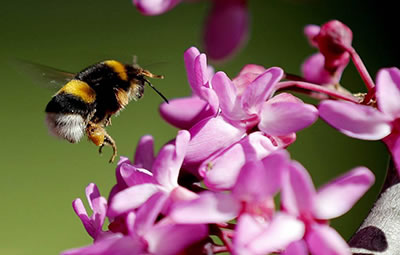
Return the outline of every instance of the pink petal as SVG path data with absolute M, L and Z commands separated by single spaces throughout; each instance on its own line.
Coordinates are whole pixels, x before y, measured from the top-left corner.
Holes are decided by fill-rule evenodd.
M 121 190 L 126 188 L 127 186 L 123 178 L 122 178 L 120 169 L 123 164 L 132 164 L 130 160 L 126 157 L 121 156 L 116 168 L 115 175 L 116 173 L 116 178 L 117 182 L 115 186 L 114 187 L 115 190 Z
M 307 255 L 309 254 L 308 251 L 306 243 L 305 244 L 304 240 L 299 240 L 301 241 L 296 241 L 291 243 L 282 254 L 283 255 Z
M 314 207 L 316 192 L 310 176 L 305 168 L 297 162 L 293 161 L 290 165 L 288 170 L 283 175 L 281 198 L 282 203 L 282 207 L 288 212 L 293 215 L 299 216 L 302 215 L 310 216 Z
M 93 208 L 92 201 L 100 197 L 100 193 L 96 185 L 97 184 L 91 183 L 86 187 L 85 191 L 87 199 L 88 202 L 91 209 L 93 210 Z
M 207 54 L 214 59 L 221 59 L 226 57 L 241 47 L 247 39 L 249 22 L 247 6 L 246 5 L 246 1 L 238 0 L 226 0 L 224 1 L 213 1 L 214 5 L 206 21 L 204 37 L 205 47 Z
M 121 255 L 144 254 L 146 250 L 145 243 L 140 240 L 136 238 L 133 238 L 129 236 L 123 236 L 119 234 L 113 234 L 113 235 L 94 243 L 94 244 L 85 247 L 77 248 L 65 251 L 60 254 L 65 255 Z
M 218 97 L 216 93 L 213 89 L 205 86 L 204 86 L 200 88 L 200 91 L 202 99 L 209 103 L 208 104 L 208 105 L 210 109 L 209 111 L 212 111 L 214 115 L 219 111 L 219 101 Z M 208 83 L 207 83 L 207 86 L 210 84 Z
M 268 137 L 272 140 L 273 144 L 279 148 L 287 148 L 288 146 L 296 141 L 296 133 L 292 133 L 282 136 L 270 136 Z
M 181 186 L 179 186 L 175 188 L 170 193 L 170 199 L 174 202 L 184 200 L 190 200 L 198 198 L 198 194 L 188 189 Z
M 180 254 L 181 251 L 190 245 L 206 237 L 208 230 L 206 225 L 180 225 L 182 224 L 174 225 L 166 225 L 158 224 L 146 233 L 144 237 L 148 243 L 149 247 L 148 248 L 149 253 L 154 254 L 171 255 Z
M 135 233 L 141 236 L 143 235 L 153 227 L 163 208 L 166 204 L 168 199 L 168 194 L 163 193 L 159 192 L 151 196 L 143 205 L 138 208 L 135 219 L 134 226 Z
M 86 210 L 81 199 L 78 198 L 73 201 L 72 205 L 75 212 L 80 219 L 84 227 L 90 236 L 95 239 L 96 238 L 98 229 L 97 228 L 93 226 L 92 222 L 88 215 Z
M 320 53 L 316 53 L 305 60 L 301 66 L 301 70 L 304 78 L 309 82 L 323 85 L 328 84 L 337 84 L 340 80 L 342 71 L 343 71 L 345 66 L 343 66 L 336 76 L 332 74 L 327 70 L 325 68 L 325 57 Z
M 151 169 L 154 159 L 154 140 L 152 136 L 150 135 L 149 135 L 142 136 L 137 145 L 135 154 L 134 159 L 134 165 L 139 168 Z
M 117 216 L 130 210 L 136 209 L 140 206 L 149 198 L 154 194 L 160 190 L 160 188 L 158 185 L 150 184 L 142 184 L 127 188 L 114 195 L 113 200 L 112 198 L 111 204 L 108 211 L 108 216 L 112 217 Z
M 281 178 L 283 171 L 285 171 L 289 162 L 289 154 L 283 150 L 281 151 L 273 152 L 267 156 L 261 161 L 249 161 L 241 170 L 234 188 L 233 193 L 237 199 L 251 203 L 262 203 L 273 196 L 278 190 L 281 184 Z
M 193 164 L 200 163 L 210 156 L 214 153 L 230 145 L 239 140 L 245 134 L 245 130 L 235 127 L 228 123 L 221 117 L 213 117 L 211 118 L 205 119 L 198 123 L 193 127 L 189 131 L 191 135 L 191 139 L 188 146 L 185 158 L 185 164 Z
M 319 34 L 320 30 L 320 26 L 314 25 L 313 24 L 305 26 L 304 31 L 304 33 L 309 41 L 310 45 L 315 46 L 313 47 L 318 47 L 318 44 L 316 40 L 316 36 Z
M 294 217 L 284 213 L 277 213 L 274 217 L 270 223 L 249 245 L 250 249 L 257 252 L 257 254 L 266 254 L 277 251 L 283 249 L 292 242 L 299 240 L 303 237 L 305 228 L 302 222 L 298 220 Z
M 197 84 L 197 81 L 196 74 L 194 66 L 195 64 L 195 60 L 200 54 L 199 50 L 195 47 L 191 47 L 185 51 L 184 54 L 184 61 L 187 74 L 188 81 L 194 93 L 197 94 L 198 88 L 197 90 L 198 87 L 204 85 L 202 84 Z M 194 91 L 193 88 L 197 88 Z
M 199 198 L 192 200 L 179 202 L 175 204 L 170 213 L 169 216 L 172 220 L 178 223 L 187 223 L 194 224 L 211 223 L 215 223 L 227 221 L 231 220 L 237 216 L 239 212 L 240 206 L 239 202 L 235 199 L 231 195 L 223 193 L 214 193 L 206 191 L 200 194 Z
M 171 9 L 177 5 L 181 0 L 133 0 L 133 2 L 141 13 L 145 15 L 158 15 L 163 13 Z
M 248 80 L 248 84 L 255 80 L 255 78 L 265 72 L 266 70 L 263 66 L 254 64 L 247 64 L 242 68 L 237 77 L 234 78 L 234 82 L 237 78 L 239 78 L 248 74 L 252 74 L 254 79 Z
M 343 238 L 333 229 L 327 225 L 319 225 L 315 224 L 310 229 L 307 235 L 306 240 L 311 254 L 320 255 L 318 254 L 325 255 L 323 254 L 336 255 L 350 255 L 352 254 L 349 247 Z
M 128 234 L 128 235 L 133 236 L 138 236 L 135 231 L 136 230 L 135 228 L 136 214 L 132 211 L 128 213 L 127 212 L 125 219 L 125 223 Z
M 190 139 L 190 133 L 185 130 L 180 130 L 177 135 L 175 142 L 175 146 L 168 144 L 163 147 L 159 153 L 153 165 L 153 171 L 154 177 L 160 185 L 169 190 L 172 190 L 173 188 L 179 186 L 177 182 L 179 173 L 183 160 L 185 156 L 187 147 Z
M 232 80 L 237 90 L 237 95 L 242 95 L 250 83 L 254 81 L 261 74 L 267 70 L 262 66 L 253 64 L 247 64 L 247 65 L 243 67 L 239 74 Z
M 390 118 L 374 108 L 369 106 L 353 104 L 353 103 L 341 101 L 326 100 L 319 104 L 319 111 L 320 115 L 326 122 L 339 130 L 343 133 L 349 136 L 360 139 L 369 140 L 379 140 L 391 133 Z
M 389 137 L 384 138 L 384 142 L 385 142 L 390 152 L 395 164 L 397 171 L 399 174 L 400 177 L 400 134 L 397 132 L 395 132 L 388 136 Z
M 272 91 L 274 90 L 274 86 L 282 79 L 283 75 L 283 70 L 276 67 L 272 67 L 267 70 L 255 79 L 246 89 L 241 99 L 241 104 L 243 108 L 247 114 L 259 114 L 262 108 L 263 104 L 268 98 L 272 96 Z
M 263 158 L 278 148 L 272 144 L 271 140 L 266 137 L 260 132 L 254 132 L 243 138 L 237 143 L 214 155 L 202 163 L 202 164 L 199 168 L 199 174 L 204 178 L 204 182 L 207 187 L 212 189 L 223 190 L 230 189 L 235 183 L 239 174 L 240 170 L 247 161 L 259 160 Z
M 193 85 L 191 84 L 193 92 L 200 97 L 202 97 L 202 94 L 200 90 L 202 86 L 203 87 L 207 84 L 209 80 L 208 73 L 207 59 L 206 55 L 203 53 L 199 55 L 194 59 L 194 67 L 193 65 L 194 71 L 194 83 Z
M 315 201 L 314 214 L 315 218 L 322 219 L 331 219 L 342 215 L 351 209 L 356 202 L 361 198 L 374 182 L 375 178 L 373 173 L 368 169 L 364 167 L 358 167 L 336 179 L 318 190 Z
M 216 109 L 211 107 L 207 102 L 196 96 L 191 97 L 181 98 L 170 100 L 168 104 L 164 103 L 160 105 L 160 111 L 161 117 L 165 120 L 170 124 L 178 128 L 183 129 L 189 129 L 198 122 L 203 119 L 212 116 L 216 115 Z
M 225 150 L 211 157 L 202 163 L 202 164 L 199 168 L 199 173 L 204 179 L 204 184 L 209 188 L 215 190 L 224 190 L 232 188 L 236 181 L 239 174 L 241 168 L 245 163 L 245 153 L 241 145 L 237 143 Z
M 378 72 L 376 80 L 376 96 L 379 109 L 383 112 L 393 117 L 399 118 L 400 116 L 400 70 L 394 67 L 392 68 L 388 68 L 382 69 Z
M 286 102 L 282 102 L 270 103 L 268 102 L 264 104 L 261 114 L 261 118 L 260 122 L 258 126 L 261 130 L 268 134 L 273 135 L 287 135 L 305 128 L 315 122 L 318 117 L 318 110 L 314 106 L 306 104 L 300 103 Z
M 145 169 L 135 167 L 135 166 L 129 164 L 123 163 L 122 165 L 121 163 L 119 170 L 120 170 L 120 174 L 124 181 L 128 186 L 133 186 L 145 183 L 155 183 L 155 181 L 152 173 Z
M 265 226 L 268 222 L 259 223 L 261 222 L 256 219 L 258 218 L 250 214 L 244 213 L 240 215 L 235 228 L 235 234 L 233 240 L 234 254 L 256 254 L 249 250 L 248 244 L 260 234 Z
M 239 98 L 236 93 L 236 89 L 233 83 L 229 78 L 224 72 L 217 72 L 212 79 L 212 85 L 218 97 L 219 101 L 219 105 L 224 116 L 231 120 L 240 120 L 249 117 L 243 110 L 241 104 L 240 106 Z

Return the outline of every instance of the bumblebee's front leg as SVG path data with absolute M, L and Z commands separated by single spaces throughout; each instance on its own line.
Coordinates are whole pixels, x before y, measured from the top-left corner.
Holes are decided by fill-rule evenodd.
M 100 125 L 95 123 L 89 122 L 86 128 L 86 132 L 88 137 L 96 146 L 100 146 L 99 151 L 100 154 L 102 149 L 102 148 L 105 144 L 113 148 L 113 154 L 109 162 L 112 163 L 114 160 L 117 154 L 117 148 L 115 142 L 111 137 L 112 136 L 108 135 L 104 128 Z
M 110 114 L 108 117 L 107 116 L 104 122 L 104 126 L 107 126 L 105 127 L 110 126 L 112 125 L 111 116 Z

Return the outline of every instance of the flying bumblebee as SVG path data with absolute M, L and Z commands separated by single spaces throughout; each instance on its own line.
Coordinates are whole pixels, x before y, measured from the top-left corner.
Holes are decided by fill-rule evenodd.
M 111 117 L 115 114 L 119 113 L 131 100 L 137 100 L 141 98 L 144 92 L 145 83 L 153 89 L 168 103 L 168 101 L 146 78 L 156 78 L 163 79 L 163 76 L 153 74 L 147 70 L 141 68 L 135 63 L 132 65 L 124 64 L 115 60 L 107 60 L 88 67 L 76 74 L 72 74 L 43 66 L 37 65 L 36 69 L 40 69 L 41 75 L 54 83 L 62 78 L 66 82 L 52 98 L 45 108 L 46 116 L 46 123 L 51 134 L 64 139 L 72 143 L 77 143 L 86 134 L 89 140 L 99 147 L 99 154 L 106 145 L 112 147 L 113 153 L 109 162 L 113 162 L 117 154 L 117 147 L 115 142 L 111 136 L 106 132 L 105 127 L 111 125 Z

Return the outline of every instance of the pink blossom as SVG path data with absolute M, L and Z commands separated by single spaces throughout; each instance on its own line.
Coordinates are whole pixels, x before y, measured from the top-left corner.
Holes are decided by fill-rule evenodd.
M 253 132 L 225 149 L 213 155 L 202 163 L 199 168 L 199 173 L 202 178 L 204 178 L 204 183 L 209 189 L 216 190 L 224 190 L 231 189 L 236 182 L 241 169 L 246 163 L 259 160 L 265 157 L 272 152 L 280 148 L 279 146 L 273 144 L 273 142 L 261 132 Z
M 160 221 L 156 222 L 167 198 L 164 194 L 159 193 L 149 199 L 135 212 L 129 212 L 124 216 L 120 217 L 118 221 L 111 219 L 110 230 L 114 232 L 88 246 L 69 250 L 62 253 L 64 255 L 130 255 L 153 254 L 158 254 L 173 255 L 180 252 L 190 245 L 206 237 L 207 233 L 207 229 L 205 225 L 197 224 L 176 224 L 165 218 Z M 121 232 L 116 231 L 115 225 L 119 225 L 119 229 L 124 230 Z
M 328 220 L 342 215 L 348 211 L 370 187 L 374 181 L 374 174 L 366 168 L 360 167 L 354 169 L 322 187 L 317 192 L 308 173 L 299 163 L 293 162 L 283 176 L 281 200 L 283 210 L 291 215 L 304 222 L 306 229 L 306 233 L 303 238 L 309 250 L 312 254 L 351 254 L 349 247 L 339 234 L 327 224 Z M 285 255 L 294 254 L 304 254 L 304 243 L 294 243 L 285 253 Z
M 144 135 L 139 141 L 137 145 L 133 163 L 126 157 L 121 157 L 117 165 L 116 172 L 116 183 L 110 192 L 109 199 L 110 202 L 115 194 L 130 186 L 137 185 L 135 184 L 150 182 L 151 174 L 147 169 L 151 169 L 154 161 L 154 141 L 153 137 L 149 135 Z
M 247 40 L 249 27 L 249 16 L 247 6 L 247 0 L 213 0 L 211 10 L 205 22 L 204 35 L 204 44 L 206 52 L 212 59 L 219 60 L 230 56 L 243 47 L 243 46 Z M 183 0 L 133 0 L 134 4 L 141 13 L 145 15 L 159 15 L 170 10 Z
M 206 52 L 210 58 L 218 60 L 228 57 L 233 54 L 245 44 L 247 40 L 249 27 L 249 16 L 247 6 L 247 0 L 214 0 L 212 8 L 207 18 L 204 30 L 204 43 Z
M 93 182 L 87 186 L 85 191 L 89 206 L 93 210 L 92 216 L 89 217 L 81 199 L 77 199 L 73 201 L 73 208 L 75 212 L 81 220 L 85 228 L 88 233 L 95 241 L 102 238 L 108 234 L 102 230 L 103 225 L 106 217 L 107 207 L 107 201 L 104 197 L 100 196 L 100 193 L 97 187 Z
M 345 25 L 339 21 L 335 20 L 332 20 L 319 27 L 315 25 L 309 25 L 305 27 L 304 31 L 311 45 L 319 49 L 319 52 L 306 59 L 302 65 L 302 71 L 303 75 L 307 81 L 323 85 L 328 84 L 338 84 L 342 74 L 350 59 L 350 55 L 347 49 L 351 48 L 352 36 L 352 31 Z
M 238 216 L 238 222 L 236 226 L 233 241 L 233 254 L 264 254 L 282 249 L 291 242 L 301 239 L 304 233 L 304 228 L 302 223 L 286 213 L 279 213 L 275 214 L 274 207 L 273 196 L 279 191 L 281 180 L 281 176 L 288 162 L 288 155 L 286 151 L 276 151 L 259 161 L 249 162 L 242 168 L 231 193 L 215 193 L 207 191 L 200 194 L 198 198 L 191 200 L 177 202 L 173 207 L 169 215 L 175 222 L 184 223 L 215 223 L 228 221 Z
M 218 97 L 220 109 L 221 109 L 220 116 L 204 119 L 189 130 L 192 138 L 188 148 L 188 152 L 185 158 L 185 164 L 191 165 L 200 164 L 206 159 L 215 153 L 217 153 L 231 145 L 237 142 L 249 132 L 254 131 L 255 127 L 259 129 L 275 143 L 281 147 L 285 147 L 294 141 L 296 132 L 312 124 L 318 117 L 317 109 L 311 105 L 305 104 L 299 99 L 289 94 L 285 93 L 273 96 L 279 82 L 283 75 L 283 71 L 279 68 L 275 67 L 269 69 L 256 76 L 252 74 L 260 71 L 259 67 L 251 66 L 246 66 L 247 70 L 240 75 L 246 75 L 246 79 L 236 79 L 237 84 L 241 85 L 237 88 L 224 72 L 217 72 L 213 77 L 211 83 Z M 248 72 L 249 67 L 251 69 L 257 68 L 255 72 Z
M 273 97 L 275 91 L 278 83 L 283 78 L 283 71 L 279 68 L 273 67 L 266 70 L 255 79 L 249 83 L 242 93 L 236 89 L 235 84 L 229 79 L 225 73 L 221 72 L 216 73 L 212 80 L 213 87 L 217 94 L 220 102 L 221 114 L 229 122 L 236 126 L 239 126 L 249 130 L 257 126 L 262 131 L 267 134 L 275 136 L 284 136 L 300 130 L 312 124 L 317 119 L 317 110 L 313 106 L 305 104 L 300 100 L 289 94 L 284 93 Z
M 320 116 L 331 125 L 347 135 L 355 138 L 367 140 L 378 140 L 383 139 L 391 153 L 399 173 L 400 173 L 400 111 L 400 70 L 396 68 L 384 68 L 379 71 L 376 78 L 376 98 L 377 108 L 371 106 L 363 105 L 340 101 L 327 100 L 322 102 L 319 107 L 320 111 Z
M 113 196 L 108 212 L 108 216 L 114 217 L 139 207 L 151 197 L 158 193 L 165 194 L 168 198 L 166 206 L 174 199 L 190 199 L 197 196 L 196 194 L 178 185 L 178 176 L 186 151 L 190 136 L 187 131 L 183 130 L 178 132 L 174 145 L 170 144 L 165 145 L 160 151 L 152 166 L 151 171 L 141 169 L 129 164 L 123 163 L 120 167 L 123 178 L 128 187 L 120 191 Z
M 212 116 L 216 115 L 218 108 L 218 99 L 214 91 L 210 87 L 209 81 L 211 80 L 213 73 L 211 67 L 207 66 L 207 58 L 205 54 L 200 54 L 197 48 L 191 47 L 185 51 L 184 56 L 185 65 L 189 84 L 192 90 L 192 97 L 181 98 L 170 100 L 169 104 L 165 103 L 161 104 L 160 111 L 161 116 L 169 123 L 181 129 L 188 129 L 203 119 Z

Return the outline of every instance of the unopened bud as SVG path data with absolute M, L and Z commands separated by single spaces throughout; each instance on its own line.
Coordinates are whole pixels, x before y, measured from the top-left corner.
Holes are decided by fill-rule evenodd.
M 326 23 L 321 26 L 320 32 L 316 38 L 320 52 L 324 55 L 325 59 L 325 69 L 333 71 L 342 65 L 346 65 L 349 60 L 349 54 L 347 50 L 351 48 L 352 38 L 352 32 L 349 27 L 337 20 L 333 20 Z

